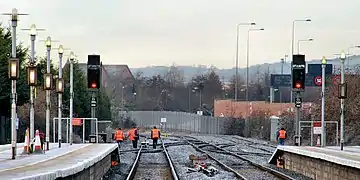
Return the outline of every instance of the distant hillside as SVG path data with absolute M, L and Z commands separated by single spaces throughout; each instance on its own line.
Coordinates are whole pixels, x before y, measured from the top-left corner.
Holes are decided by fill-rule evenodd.
M 250 77 L 254 77 L 257 73 L 264 74 L 265 72 L 269 72 L 272 74 L 281 74 L 281 64 L 279 61 L 278 63 L 254 65 L 249 67 L 249 71 Z M 185 80 L 189 80 L 193 77 L 199 74 L 203 74 L 207 72 L 211 67 L 200 65 L 198 66 L 177 66 L 184 74 Z M 150 67 L 136 68 L 130 68 L 130 69 L 134 75 L 137 72 L 142 72 L 144 76 L 152 76 L 158 74 L 163 74 L 168 71 L 169 67 L 165 66 L 148 66 Z M 216 73 L 225 81 L 229 81 L 229 80 L 235 73 L 235 68 L 230 69 L 216 69 Z M 345 65 L 351 68 L 360 65 L 360 56 L 351 56 L 346 60 Z M 333 59 L 328 59 L 328 63 L 334 64 L 335 68 L 340 68 L 340 60 L 337 58 Z M 290 66 L 290 62 L 286 62 L 283 67 L 284 74 L 290 74 L 291 67 Z M 246 68 L 239 68 L 239 75 L 245 77 L 246 75 Z M 317 64 L 321 63 L 321 59 L 307 61 L 307 64 Z

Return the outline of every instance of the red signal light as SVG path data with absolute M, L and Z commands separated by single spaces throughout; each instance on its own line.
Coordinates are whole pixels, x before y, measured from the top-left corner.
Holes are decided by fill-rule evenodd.
M 97 87 L 96 83 L 92 83 L 91 86 L 92 88 L 96 88 Z
M 301 84 L 300 83 L 296 83 L 295 86 L 297 89 L 301 88 Z

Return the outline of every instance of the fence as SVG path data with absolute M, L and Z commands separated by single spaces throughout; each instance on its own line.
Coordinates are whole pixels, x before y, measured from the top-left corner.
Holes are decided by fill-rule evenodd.
M 122 115 L 128 117 L 138 125 L 138 126 L 146 128 L 151 128 L 154 126 L 160 127 L 160 124 L 162 124 L 162 128 L 168 130 L 173 130 L 187 132 L 207 134 L 226 134 L 229 124 L 226 118 L 214 117 L 209 116 L 205 116 L 183 112 L 158 111 L 130 111 L 126 112 L 120 112 L 120 116 Z M 166 118 L 166 123 L 161 123 L 161 118 Z

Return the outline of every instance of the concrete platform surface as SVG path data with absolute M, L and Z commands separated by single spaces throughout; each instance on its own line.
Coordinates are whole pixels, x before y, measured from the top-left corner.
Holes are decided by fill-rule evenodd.
M 105 157 L 117 148 L 117 144 L 113 143 L 114 144 L 73 144 L 71 147 L 67 144 L 60 148 L 54 148 L 44 154 L 32 155 L 22 159 L 20 157 L 16 160 L 7 160 L 6 167 L 2 167 L 2 162 L 0 168 L 0 180 L 4 179 L 23 180 L 33 179 L 40 180 L 48 180 L 55 179 L 60 177 L 64 177 L 75 174 L 93 165 Z
M 332 146 L 323 148 L 319 147 L 301 146 L 278 146 L 269 161 L 269 163 L 278 152 L 279 150 L 282 151 L 296 154 L 313 158 L 321 159 L 327 161 L 338 164 L 355 168 L 360 169 L 360 147 L 358 146 L 350 146 L 344 147 L 343 151 L 340 150 L 340 147 L 336 146 L 336 147 Z

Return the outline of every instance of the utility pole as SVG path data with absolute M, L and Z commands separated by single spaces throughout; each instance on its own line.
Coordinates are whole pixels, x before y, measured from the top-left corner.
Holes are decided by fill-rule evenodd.
M 58 140 L 59 148 L 61 148 L 62 138 L 62 131 L 61 127 L 62 119 L 62 92 L 59 91 L 58 96 Z M 63 92 L 63 87 L 62 72 L 62 61 L 64 50 L 62 45 L 60 45 L 58 49 L 59 61 L 59 72 L 58 76 L 59 76 L 58 86 Z
M 283 69 L 285 61 L 284 58 L 281 58 L 281 74 L 283 74 Z
M 341 151 L 343 150 L 344 142 L 344 115 L 345 101 L 344 101 L 347 95 L 347 90 L 345 82 L 345 70 L 344 65 L 345 67 L 345 61 L 346 57 L 345 52 L 342 52 L 340 57 L 341 63 L 341 77 L 340 92 L 339 96 L 341 103 L 341 110 L 340 127 L 340 141 Z
M 326 131 L 325 126 L 326 128 L 325 117 L 325 81 L 326 83 L 325 78 L 326 60 L 326 59 L 324 56 L 322 59 L 322 80 L 321 78 L 322 86 L 321 99 L 322 104 L 321 109 L 321 124 L 322 128 L 321 141 L 321 147 L 325 147 L 326 141 Z
M 70 120 L 70 137 L 67 139 L 70 139 L 70 145 L 72 145 L 73 139 L 72 141 L 73 137 L 73 127 L 72 123 L 73 115 L 73 99 L 74 95 L 73 90 L 73 65 L 75 57 L 73 52 L 71 52 L 70 55 L 70 108 L 69 112 L 70 110 L 70 116 L 69 114 Z

